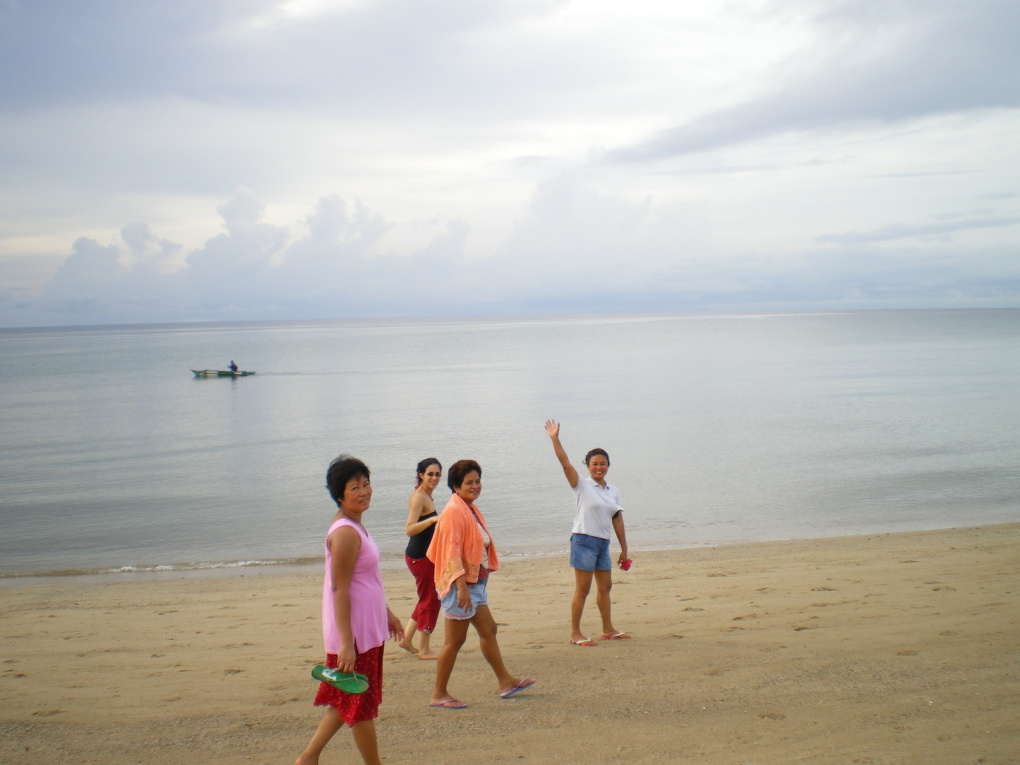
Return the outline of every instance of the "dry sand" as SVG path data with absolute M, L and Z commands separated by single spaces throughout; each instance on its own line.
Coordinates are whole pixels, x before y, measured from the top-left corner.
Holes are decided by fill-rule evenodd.
M 615 573 L 614 620 L 634 638 L 581 649 L 567 643 L 567 613 L 573 578 L 564 558 L 509 561 L 490 581 L 490 606 L 501 627 L 500 643 L 510 671 L 539 679 L 533 690 L 501 701 L 472 634 L 458 661 L 450 688 L 471 706 L 462 712 L 428 708 L 434 666 L 387 644 L 384 703 L 378 725 L 381 750 L 387 763 L 581 763 L 599 765 L 694 762 L 718 765 L 797 763 L 1020 763 L 1020 524 L 976 528 L 638 553 L 630 573 Z M 292 763 L 318 721 L 309 671 L 321 658 L 318 609 L 319 571 L 212 578 L 94 583 L 55 582 L 1 590 L 0 762 L 14 763 Z M 413 586 L 406 570 L 384 571 L 391 608 L 404 619 L 412 607 Z M 360 763 L 346 730 L 327 747 L 322 763 Z M 583 622 L 591 633 L 599 630 L 592 598 Z

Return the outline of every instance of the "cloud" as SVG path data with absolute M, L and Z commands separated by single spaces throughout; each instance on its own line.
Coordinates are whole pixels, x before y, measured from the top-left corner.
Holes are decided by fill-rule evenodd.
M 1013 306 L 1015 271 L 1008 265 L 1016 219 L 1017 54 L 1012 39 L 1020 8 L 1004 0 L 741 0 L 725 4 L 543 0 L 187 0 L 165 4 L 114 0 L 0 0 L 0 324 L 29 324 L 634 310 L 759 309 L 764 306 L 982 302 L 991 293 Z
M 785 62 L 776 72 L 778 83 L 767 94 L 699 116 L 685 124 L 667 129 L 645 140 L 610 152 L 608 158 L 619 161 L 652 160 L 710 150 L 784 134 L 844 129 L 864 124 L 898 122 L 949 113 L 1020 107 L 1020 46 L 1016 45 L 1015 32 L 1020 26 L 1020 6 L 1011 0 L 974 0 L 963 4 L 954 0 L 903 0 L 896 2 L 853 0 L 824 5 L 796 1 L 777 4 L 778 12 L 811 11 L 816 34 L 810 46 Z
M 600 191 L 581 175 L 564 173 L 538 185 L 534 192 L 529 209 L 514 227 L 497 256 L 499 260 L 514 264 L 516 273 L 508 278 L 535 297 L 540 296 L 548 303 L 558 294 L 613 292 L 638 288 L 649 274 L 667 269 L 682 271 L 686 263 L 697 261 L 711 254 L 710 231 L 707 220 L 689 205 L 655 205 L 650 198 L 633 201 Z
M 130 323 L 150 317 L 172 316 L 184 307 L 174 299 L 174 290 L 167 287 L 176 277 L 159 275 L 153 255 L 131 265 L 124 265 L 128 253 L 117 244 L 103 245 L 88 237 L 80 237 L 73 243 L 72 251 L 43 288 L 38 298 L 21 302 L 15 311 L 14 316 L 24 315 L 25 321 L 12 322 L 19 325 L 34 324 L 83 324 Z
M 526 92 L 519 80 L 527 72 L 537 81 L 556 50 L 536 40 L 528 55 L 512 61 L 500 53 L 521 22 L 549 15 L 564 4 L 561 0 L 439 0 L 425 4 L 408 0 L 308 4 L 298 7 L 276 0 L 176 0 L 170 4 L 104 0 L 71 3 L 66 0 L 31 0 L 0 8 L 0 99 L 7 109 L 171 98 L 213 104 L 227 103 L 276 108 L 313 107 L 322 110 L 393 112 L 432 108 L 438 103 L 459 111 L 470 111 L 470 95 L 496 104 L 491 91 L 500 87 L 502 96 Z M 490 58 L 477 58 L 479 40 L 490 42 Z
M 105 245 L 86 237 L 77 238 L 69 254 L 35 300 L 24 301 L 19 312 L 40 322 L 104 323 L 273 318 L 342 317 L 381 315 L 414 313 L 415 297 L 435 292 L 462 258 L 467 229 L 463 221 L 451 221 L 419 250 L 404 256 L 379 252 L 381 239 L 393 227 L 359 201 L 349 204 L 339 196 L 322 197 L 304 222 L 309 234 L 293 240 L 289 228 L 264 222 L 265 206 L 251 190 L 243 187 L 217 208 L 225 230 L 179 259 L 183 246 L 155 236 L 147 224 L 131 224 L 122 229 L 120 242 Z M 177 269 L 168 263 L 180 259 Z
M 697 207 L 630 200 L 598 190 L 586 176 L 567 172 L 538 185 L 528 207 L 495 254 L 479 258 L 466 255 L 470 229 L 462 219 L 439 221 L 427 241 L 401 255 L 388 249 L 387 237 L 400 227 L 364 205 L 334 195 L 321 198 L 299 226 L 308 234 L 293 239 L 290 228 L 264 222 L 265 205 L 251 190 L 242 188 L 217 208 L 225 229 L 182 257 L 181 246 L 156 236 L 145 223 L 124 226 L 119 243 L 104 244 L 83 236 L 38 297 L 16 310 L 0 295 L 1 318 L 15 325 L 63 323 L 121 323 L 200 320 L 329 318 L 534 313 L 609 313 L 619 311 L 754 310 L 800 307 L 873 307 L 894 303 L 901 306 L 980 305 L 992 300 L 1020 306 L 1020 267 L 1015 247 L 955 247 L 945 235 L 982 226 L 1014 226 L 1020 218 L 970 219 L 821 238 L 842 246 L 837 250 L 811 250 L 779 256 L 771 252 L 720 253 L 712 243 L 711 224 Z M 922 248 L 888 243 L 939 235 Z
M 1020 224 L 1020 216 L 981 218 L 925 224 L 892 224 L 872 231 L 835 234 L 818 237 L 818 241 L 844 245 L 860 244 L 912 238 L 947 237 L 957 232 L 975 229 L 1005 227 Z

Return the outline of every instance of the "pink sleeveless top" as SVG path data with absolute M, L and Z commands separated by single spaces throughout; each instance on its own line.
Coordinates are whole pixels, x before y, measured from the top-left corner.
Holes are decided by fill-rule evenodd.
M 325 574 L 322 595 L 322 624 L 325 653 L 337 654 L 340 647 L 340 639 L 335 617 L 331 575 L 332 554 L 328 542 L 329 537 L 342 526 L 351 526 L 361 536 L 361 546 L 354 568 L 349 590 L 351 603 L 351 627 L 357 653 L 362 653 L 384 644 L 389 635 L 385 597 L 379 565 L 379 549 L 369 534 L 357 524 L 346 518 L 340 518 L 332 524 L 326 536 L 325 553 Z

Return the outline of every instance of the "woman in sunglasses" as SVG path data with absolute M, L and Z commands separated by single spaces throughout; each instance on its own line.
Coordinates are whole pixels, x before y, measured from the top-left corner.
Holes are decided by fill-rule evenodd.
M 424 660 L 436 660 L 439 654 L 430 651 L 430 637 L 436 625 L 440 608 L 440 602 L 435 589 L 435 571 L 433 563 L 425 556 L 439 519 L 433 502 L 432 495 L 442 475 L 442 467 L 437 458 L 429 457 L 418 463 L 416 471 L 416 486 L 408 499 L 408 514 L 405 526 L 405 532 L 409 539 L 405 552 L 405 562 L 416 582 L 418 600 L 399 643 L 400 647 Z M 415 648 L 412 641 L 416 632 L 420 632 L 419 647 Z

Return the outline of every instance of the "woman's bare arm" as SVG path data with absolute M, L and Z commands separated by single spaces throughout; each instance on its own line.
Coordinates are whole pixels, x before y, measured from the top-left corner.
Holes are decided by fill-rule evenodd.
M 421 521 L 421 516 L 426 508 L 425 494 L 415 489 L 408 501 L 408 514 L 405 526 L 405 534 L 410 537 L 419 534 L 430 526 L 435 525 L 438 521 L 438 516 Z
M 353 577 L 354 566 L 361 548 L 361 539 L 356 530 L 348 526 L 341 526 L 329 538 L 331 554 L 331 586 L 334 603 L 334 611 L 340 642 L 338 657 L 338 668 L 343 672 L 353 672 L 356 658 L 356 650 L 351 621 L 350 587 Z
M 551 440 L 555 454 L 563 470 L 565 476 L 571 488 L 575 488 L 578 483 L 579 477 L 576 469 L 572 466 L 562 445 L 559 438 L 560 424 L 553 420 L 547 420 L 545 424 L 545 429 Z

